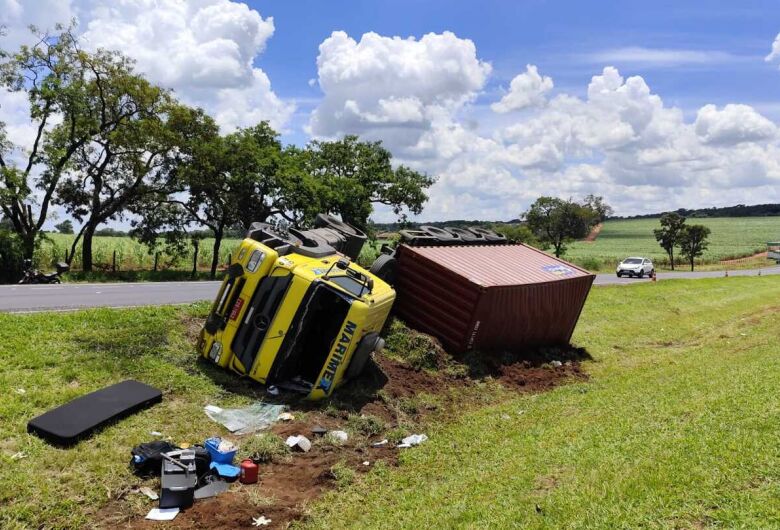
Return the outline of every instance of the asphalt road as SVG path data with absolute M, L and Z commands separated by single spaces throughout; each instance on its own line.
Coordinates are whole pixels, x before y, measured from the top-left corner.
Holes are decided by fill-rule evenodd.
M 152 282 L 42 285 L 12 285 L 0 286 L 0 312 L 31 312 L 53 310 L 69 310 L 92 307 L 125 307 L 151 305 L 180 304 L 203 300 L 212 300 L 216 295 L 220 282 Z M 710 278 L 723 277 L 724 271 L 689 272 L 659 272 L 657 280 Z M 632 284 L 651 281 L 648 279 L 618 278 L 613 274 L 598 274 L 594 285 Z M 729 271 L 729 276 L 754 276 L 758 274 L 758 270 Z M 762 275 L 780 275 L 780 265 L 760 270 Z
M 68 310 L 91 307 L 122 307 L 188 303 L 201 300 L 211 300 L 216 296 L 220 283 L 216 281 L 197 281 L 195 282 L 162 282 L 71 284 L 49 285 L 10 285 L 0 286 L 0 311 L 11 312 L 29 312 L 49 310 Z

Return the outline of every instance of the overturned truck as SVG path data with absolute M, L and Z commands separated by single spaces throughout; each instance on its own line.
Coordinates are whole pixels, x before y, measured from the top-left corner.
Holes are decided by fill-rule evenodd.
M 359 375 L 373 351 L 381 350 L 384 344 L 379 334 L 388 316 L 396 294 L 388 284 L 353 262 L 358 256 L 366 237 L 361 231 L 330 216 L 319 215 L 316 229 L 281 232 L 264 223 L 254 223 L 241 244 L 223 282 L 201 333 L 199 348 L 202 355 L 217 364 L 257 381 L 307 393 L 312 400 L 329 396 L 342 381 Z
M 265 222 L 252 225 L 229 268 L 202 331 L 198 347 L 202 357 L 259 382 L 305 393 L 314 400 L 328 396 L 343 382 L 360 374 L 372 352 L 381 350 L 385 344 L 380 335 L 395 301 L 397 314 L 415 328 L 439 338 L 450 351 L 516 349 L 532 345 L 568 342 L 593 280 L 592 274 L 525 245 L 509 244 L 503 236 L 485 228 L 440 228 L 426 225 L 417 230 L 401 230 L 401 243 L 394 249 L 386 247 L 368 271 L 354 263 L 367 237 L 361 231 L 331 216 L 319 214 L 314 229 L 279 231 Z

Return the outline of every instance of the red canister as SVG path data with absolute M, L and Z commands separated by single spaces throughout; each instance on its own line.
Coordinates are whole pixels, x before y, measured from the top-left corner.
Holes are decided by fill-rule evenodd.
M 256 483 L 258 479 L 258 466 L 250 459 L 246 459 L 241 462 L 240 467 L 240 482 L 244 484 L 249 484 Z

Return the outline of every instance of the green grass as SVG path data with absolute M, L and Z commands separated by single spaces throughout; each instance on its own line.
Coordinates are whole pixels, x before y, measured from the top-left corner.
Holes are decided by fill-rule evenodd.
M 154 256 L 149 254 L 146 247 L 130 237 L 118 237 L 96 236 L 93 242 L 93 261 L 97 270 L 111 270 L 114 250 L 117 252 L 117 264 L 119 269 L 125 271 L 143 269 L 152 270 L 154 263 Z M 69 253 L 74 236 L 54 233 L 46 235 L 47 239 L 42 242 L 40 248 L 36 251 L 35 260 L 40 267 L 46 268 L 59 261 L 64 261 L 66 249 Z M 162 253 L 158 263 L 158 269 L 175 269 L 192 270 L 193 248 L 189 246 L 184 256 L 172 256 Z M 198 263 L 199 268 L 210 269 L 213 253 L 213 238 L 201 240 Z M 220 263 L 227 263 L 229 256 L 238 245 L 240 241 L 236 239 L 224 239 L 220 249 Z M 81 244 L 76 248 L 76 255 L 72 262 L 72 268 L 77 269 L 81 267 Z
M 778 344 L 780 281 L 773 277 L 664 282 L 593 289 L 573 341 L 588 350 L 594 359 L 584 365 L 591 379 L 534 396 L 502 391 L 492 401 L 463 408 L 425 429 L 431 440 L 401 454 L 401 467 L 377 466 L 367 475 L 337 468 L 339 490 L 309 507 L 313 517 L 302 526 L 341 528 L 680 528 L 767 528 L 780 526 L 780 410 Z M 149 503 L 128 489 L 141 483 L 128 469 L 129 449 L 159 431 L 177 441 L 199 441 L 222 430 L 201 411 L 206 403 L 235 407 L 260 396 L 260 388 L 196 360 L 186 329 L 197 326 L 188 318 L 205 315 L 206 304 L 190 306 L 22 315 L 0 314 L 0 389 L 0 528 L 81 528 L 97 524 L 97 514 L 108 501 L 124 494 L 136 516 L 148 511 Z M 27 420 L 78 395 L 132 377 L 165 390 L 163 403 L 123 420 L 70 449 L 57 449 L 24 432 Z M 420 403 L 406 404 L 410 407 L 447 404 L 420 394 Z M 258 440 L 258 450 L 275 454 L 277 444 Z M 353 418 L 355 430 L 374 429 L 365 419 Z
M 780 280 L 767 278 L 662 282 L 626 288 L 600 288 L 592 292 L 574 339 L 595 357 L 587 366 L 591 381 L 560 387 L 543 395 L 507 395 L 496 404 L 468 412 L 454 422 L 429 429 L 430 442 L 403 454 L 400 468 L 375 472 L 347 489 L 327 496 L 312 509 L 308 528 L 427 528 L 776 528 L 780 526 L 780 412 L 778 343 Z
M 668 258 L 654 238 L 653 229 L 661 227 L 658 219 L 606 221 L 597 239 L 591 243 L 581 241 L 571 244 L 565 258 L 581 263 L 602 264 L 604 269 L 614 268 L 617 262 L 629 256 L 643 256 L 651 258 L 660 265 L 666 265 Z M 766 243 L 780 238 L 780 217 L 759 217 L 755 218 L 722 218 L 688 219 L 689 224 L 702 224 L 711 228 L 710 245 L 700 261 L 705 264 L 727 259 L 739 258 L 766 251 Z

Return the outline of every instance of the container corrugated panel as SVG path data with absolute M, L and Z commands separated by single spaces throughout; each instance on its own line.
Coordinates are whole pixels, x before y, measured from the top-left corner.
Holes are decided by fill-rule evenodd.
M 584 270 L 526 245 L 482 246 L 415 247 L 401 245 L 397 255 L 399 261 L 396 310 L 400 317 L 414 328 L 438 337 L 449 351 L 460 352 L 468 350 L 515 350 L 534 345 L 565 344 L 569 341 L 595 276 Z

